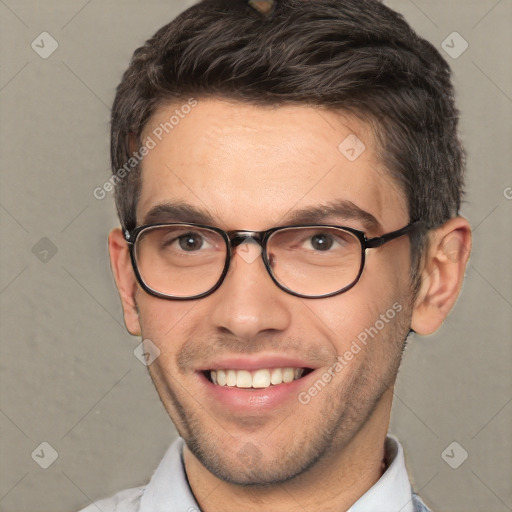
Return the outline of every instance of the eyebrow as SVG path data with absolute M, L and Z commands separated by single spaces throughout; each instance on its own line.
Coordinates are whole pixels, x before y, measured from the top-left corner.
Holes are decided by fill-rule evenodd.
M 181 203 L 165 203 L 159 204 L 151 208 L 143 218 L 143 224 L 161 223 L 170 222 L 178 222 L 215 225 L 212 215 L 205 210 L 196 207 L 186 203 Z
M 383 228 L 375 216 L 348 200 L 339 199 L 321 205 L 298 209 L 294 209 L 281 218 L 279 225 L 317 224 L 328 223 L 335 223 L 341 221 L 359 221 L 363 227 L 364 231 L 377 231 Z M 162 203 L 151 208 L 143 218 L 143 224 L 174 222 L 192 223 L 215 226 L 217 223 L 211 214 L 205 210 L 186 203 L 180 202 L 176 203 Z
M 320 205 L 297 210 L 293 210 L 282 219 L 285 224 L 293 223 L 300 224 L 311 224 L 327 222 L 331 219 L 340 219 L 360 222 L 365 231 L 375 231 L 383 229 L 381 224 L 374 215 L 361 208 L 349 200 L 340 199 Z

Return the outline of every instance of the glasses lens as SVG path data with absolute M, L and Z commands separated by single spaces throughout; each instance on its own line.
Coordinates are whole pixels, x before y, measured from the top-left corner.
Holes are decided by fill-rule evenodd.
M 310 296 L 319 296 L 334 293 L 352 285 L 358 278 L 362 261 L 362 250 L 360 241 L 355 235 L 342 229 L 318 226 L 303 228 L 289 228 L 277 231 L 272 234 L 267 243 L 267 253 L 272 273 L 277 281 L 286 288 L 298 294 Z
M 215 286 L 222 274 L 226 259 L 226 244 L 224 238 L 218 233 L 212 230 L 189 225 L 150 227 L 140 232 L 135 245 L 135 257 L 139 273 L 143 282 L 151 289 L 159 293 L 175 297 L 190 297 L 204 293 L 208 291 Z

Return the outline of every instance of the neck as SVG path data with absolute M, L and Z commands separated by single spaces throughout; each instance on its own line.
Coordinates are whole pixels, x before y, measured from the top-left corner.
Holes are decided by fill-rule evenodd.
M 388 428 L 392 396 L 392 387 L 386 392 L 370 417 L 348 443 L 333 445 L 332 449 L 316 464 L 308 470 L 289 481 L 275 486 L 238 486 L 221 480 L 206 469 L 196 457 L 184 446 L 184 458 L 186 471 L 190 486 L 203 512 L 233 512 L 241 510 L 248 512 L 264 511 L 283 512 L 300 509 L 309 510 L 321 510 L 325 512 L 338 512 L 347 510 L 369 489 L 380 479 L 384 469 L 384 444 Z

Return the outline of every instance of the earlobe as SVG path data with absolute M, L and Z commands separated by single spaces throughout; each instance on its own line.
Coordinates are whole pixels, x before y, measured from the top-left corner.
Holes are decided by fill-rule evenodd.
M 467 220 L 462 217 L 454 217 L 432 232 L 428 248 L 422 262 L 420 290 L 417 297 L 413 313 L 411 327 L 416 333 L 425 335 L 434 333 L 441 325 L 455 303 L 461 288 L 467 263 L 471 248 L 471 229 Z
M 135 293 L 137 289 L 137 282 L 133 270 L 130 258 L 129 250 L 122 231 L 119 227 L 111 231 L 108 241 L 111 267 L 122 304 L 124 315 L 124 319 L 127 330 L 133 335 L 140 336 L 141 332 L 137 308 L 135 300 Z

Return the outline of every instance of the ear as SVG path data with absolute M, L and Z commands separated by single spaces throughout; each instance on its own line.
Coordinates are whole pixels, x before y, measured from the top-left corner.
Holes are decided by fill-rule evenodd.
M 415 304 L 412 317 L 411 328 L 417 333 L 423 335 L 432 334 L 439 328 L 453 306 L 459 294 L 462 284 L 467 263 L 471 249 L 471 229 L 467 220 L 462 217 L 455 217 L 431 232 L 429 243 L 421 265 L 421 286 Z
M 135 298 L 135 294 L 138 286 L 131 262 L 128 245 L 121 229 L 118 228 L 111 231 L 108 241 L 111 267 L 122 304 L 124 315 L 124 319 L 127 330 L 133 335 L 137 336 L 141 336 L 141 331 Z

